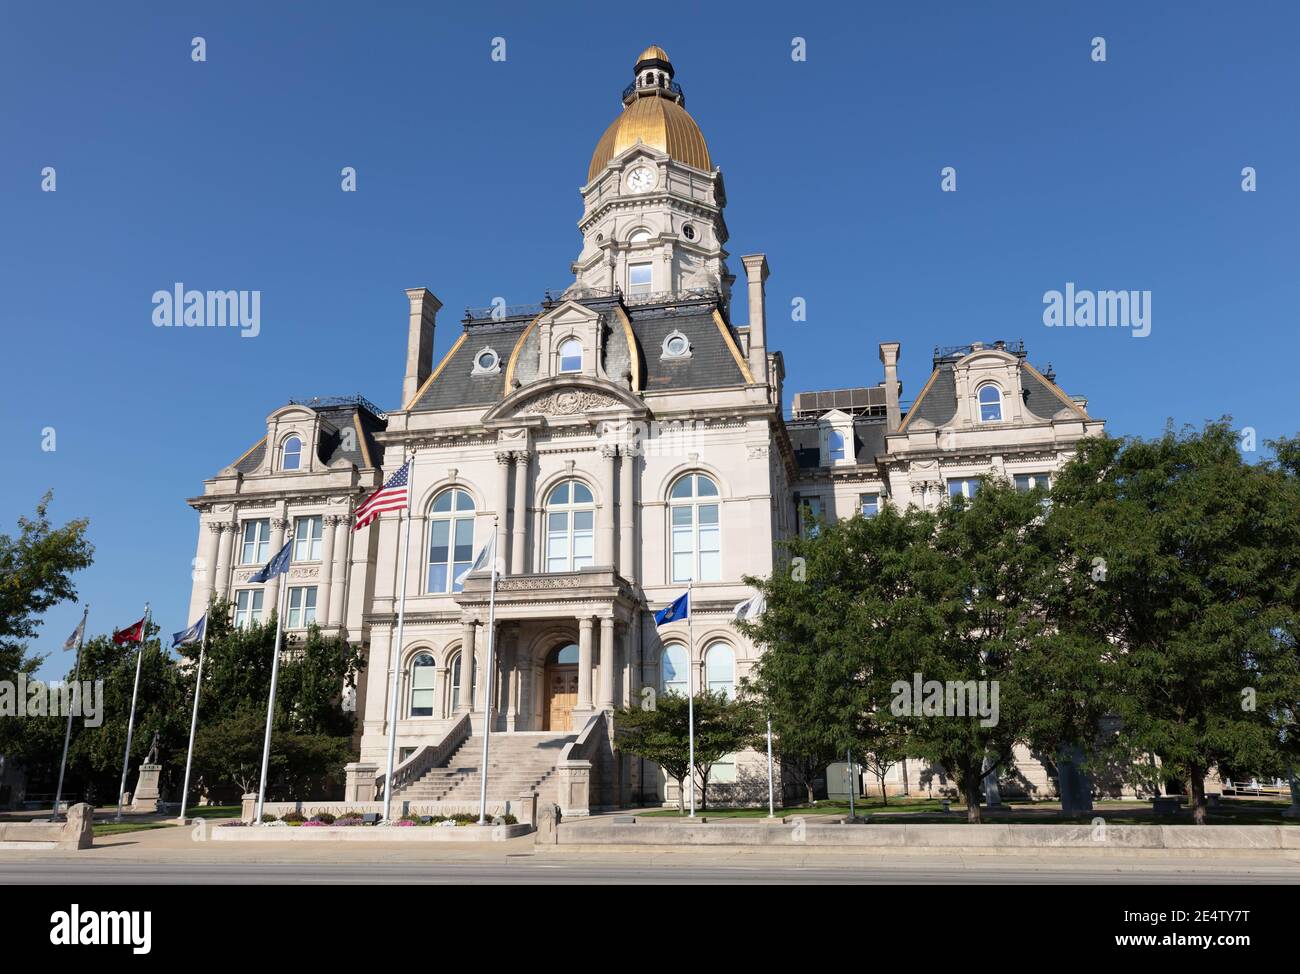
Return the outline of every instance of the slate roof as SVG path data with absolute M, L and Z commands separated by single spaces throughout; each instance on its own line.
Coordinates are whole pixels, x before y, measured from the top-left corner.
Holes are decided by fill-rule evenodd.
M 802 470 L 811 470 L 821 466 L 820 434 L 818 420 L 814 418 L 786 420 L 786 426 L 794 452 L 796 465 Z M 877 417 L 859 417 L 854 420 L 854 455 L 856 463 L 864 465 L 873 464 L 884 451 L 884 442 L 886 419 Z
M 901 422 L 903 427 L 921 418 L 939 428 L 954 419 L 957 410 L 954 365 L 962 356 L 957 355 L 936 360 L 934 370 L 918 398 Z M 1063 411 L 1078 416 L 1086 415 L 1083 409 L 1076 404 L 1053 382 L 1027 362 L 1022 353 L 1019 369 L 1025 406 L 1035 415 L 1049 420 Z
M 715 298 L 693 298 L 653 304 L 622 306 L 630 321 L 640 366 L 639 382 L 641 391 L 651 393 L 742 386 L 748 381 L 737 360 L 740 345 L 735 329 L 728 325 L 720 329 L 714 315 L 717 304 Z M 501 320 L 467 319 L 462 334 L 409 407 L 413 411 L 447 410 L 473 406 L 487 407 L 505 397 L 506 366 L 518 344 L 515 377 L 524 386 L 541 376 L 537 328 L 531 328 L 535 315 L 515 315 Z M 619 311 L 620 302 L 609 298 L 581 300 L 582 305 L 607 316 L 604 370 L 617 382 L 630 366 L 631 358 Z M 663 342 L 675 330 L 685 335 L 691 344 L 691 355 L 684 359 L 662 359 Z M 473 376 L 475 358 L 487 346 L 495 350 L 502 361 L 501 372 L 485 376 Z
M 377 464 L 382 457 L 382 449 L 376 441 L 375 434 L 385 429 L 388 422 L 360 404 L 331 402 L 318 406 L 305 401 L 297 404 L 314 410 L 336 429 L 336 433 L 322 435 L 317 445 L 318 460 L 327 465 L 344 459 L 362 469 Z M 232 465 L 243 474 L 255 470 L 264 461 L 266 450 L 265 436 Z M 344 438 L 343 429 L 360 427 L 360 437 Z

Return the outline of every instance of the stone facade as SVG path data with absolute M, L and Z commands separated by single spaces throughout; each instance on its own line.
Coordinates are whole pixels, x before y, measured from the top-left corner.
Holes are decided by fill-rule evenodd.
M 400 408 L 386 413 L 360 399 L 292 402 L 268 416 L 265 436 L 189 501 L 201 513 L 191 618 L 215 595 L 236 600 L 243 619 L 283 602 L 298 629 L 308 620 L 308 588 L 315 621 L 363 647 L 369 660 L 357 699 L 359 761 L 349 768 L 349 798 L 373 797 L 387 761 L 395 670 L 398 762 L 419 767 L 468 715 L 472 732 L 465 754 L 486 728 L 490 684 L 492 732 L 555 738 L 555 769 L 537 788 L 564 812 L 672 799 L 657 771 L 610 749 L 611 708 L 635 702 L 646 687 L 695 686 L 735 687 L 759 653 L 732 625 L 734 606 L 753 595 L 740 578 L 772 571 L 775 544 L 819 517 L 844 517 L 885 504 L 936 504 L 952 487 L 989 470 L 1007 476 L 1047 476 L 1103 424 L 1028 361 L 1023 349 L 1001 343 L 935 352 L 931 378 L 910 407 L 901 401 L 896 342 L 879 346 L 884 379 L 864 388 L 799 395 L 785 415 L 782 354 L 768 349 L 764 291 L 769 269 L 763 254 L 744 256 L 748 320 L 731 319 L 723 186 L 661 48 L 640 56 L 623 112 L 597 146 L 583 194 L 582 243 L 573 286 L 533 307 L 468 311 L 453 346 L 435 366 L 432 354 L 440 301 L 424 287 L 409 290 L 408 342 Z M 351 513 L 410 457 L 410 518 L 391 511 L 354 533 Z M 287 592 L 247 580 L 290 533 L 298 540 Z M 725 763 L 715 778 L 722 794 L 765 779 L 764 757 L 753 753 Z M 681 595 L 690 580 L 694 621 L 655 628 L 651 612 Z M 487 571 L 464 573 L 490 538 L 501 575 L 492 598 Z M 401 645 L 396 644 L 401 592 L 406 608 Z

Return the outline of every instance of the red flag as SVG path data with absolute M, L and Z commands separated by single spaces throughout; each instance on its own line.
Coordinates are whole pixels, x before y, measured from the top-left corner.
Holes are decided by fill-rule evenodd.
M 144 617 L 142 619 L 131 625 L 113 633 L 112 638 L 115 643 L 121 645 L 129 643 L 139 643 L 143 641 Z

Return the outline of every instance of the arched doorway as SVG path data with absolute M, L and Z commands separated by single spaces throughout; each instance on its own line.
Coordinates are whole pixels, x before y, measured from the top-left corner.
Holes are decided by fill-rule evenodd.
M 579 650 L 576 644 L 571 643 L 554 648 L 547 659 L 544 676 L 545 695 L 543 709 L 543 730 L 565 732 L 572 731 L 572 712 L 577 703 Z

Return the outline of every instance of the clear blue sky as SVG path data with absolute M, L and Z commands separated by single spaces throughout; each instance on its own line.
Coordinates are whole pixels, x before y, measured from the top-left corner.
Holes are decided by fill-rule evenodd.
M 96 564 L 76 579 L 96 633 L 136 620 L 148 598 L 166 631 L 184 627 L 198 517 L 183 501 L 263 434 L 265 415 L 290 397 L 360 392 L 385 408 L 398 406 L 406 337 L 405 287 L 426 285 L 444 301 L 435 353 L 451 345 L 464 306 L 537 301 L 543 288 L 565 285 L 579 246 L 580 187 L 596 140 L 615 115 L 636 54 L 652 41 L 666 47 L 727 185 L 734 272 L 741 254 L 764 251 L 771 262 L 769 343 L 786 354 L 788 392 L 878 382 L 877 342 L 901 340 L 905 399 L 920 390 L 934 345 L 1023 336 L 1035 364 L 1054 363 L 1061 383 L 1120 434 L 1158 434 L 1168 417 L 1193 424 L 1228 412 L 1265 438 L 1295 431 L 1296 261 L 1300 228 L 1298 7 L 1292 2 L 950 2 L 858 5 L 825 12 L 810 4 L 529 4 L 6 3 L 0 17 L 0 277 L 4 364 L 0 396 L 0 521 L 7 532 L 52 487 L 54 519 L 89 516 Z M 1042 294 L 1072 281 L 1082 288 L 1151 290 L 1152 335 L 1139 341 L 1123 330 L 1048 330 L 1042 323 Z M 150 295 L 180 281 L 193 288 L 261 290 L 261 336 L 250 340 L 224 329 L 155 329 Z M 51 611 L 36 648 L 56 652 L 79 613 L 71 604 Z M 340 192 L 341 167 L 357 167 L 359 192 Z M 958 192 L 940 193 L 941 167 L 957 168 Z M 1242 167 L 1257 168 L 1259 192 L 1240 191 Z M 807 299 L 808 321 L 789 321 L 791 297 Z M 190 61 L 192 36 L 207 39 L 207 63 Z M 1107 62 L 1090 60 L 1091 37 L 1107 39 Z M 39 190 L 44 166 L 56 167 L 57 192 Z M 807 62 L 791 61 L 793 36 L 807 38 Z M 41 430 L 57 429 L 57 452 L 41 452 Z M 506 62 L 489 58 L 495 36 L 506 38 Z

